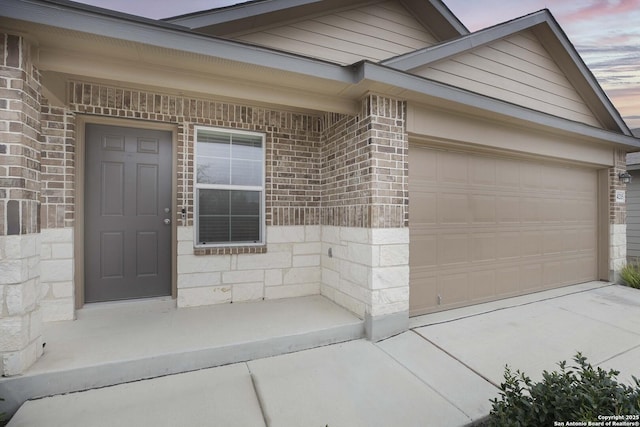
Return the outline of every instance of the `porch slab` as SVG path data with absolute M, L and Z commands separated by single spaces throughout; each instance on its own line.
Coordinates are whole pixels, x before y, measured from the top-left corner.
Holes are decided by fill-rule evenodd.
M 357 339 L 364 337 L 364 321 L 321 296 L 310 296 L 297 298 L 215 306 L 177 309 L 173 300 L 165 299 L 91 305 L 78 311 L 77 320 L 45 324 L 43 334 L 46 342 L 45 353 L 24 375 L 0 379 L 0 395 L 5 399 L 0 409 L 12 415 L 23 402 L 30 399 L 77 391 L 86 390 L 272 356 Z

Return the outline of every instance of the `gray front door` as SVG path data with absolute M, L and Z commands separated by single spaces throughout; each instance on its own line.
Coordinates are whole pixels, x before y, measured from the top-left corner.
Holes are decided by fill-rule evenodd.
M 85 197 L 85 302 L 108 301 L 171 295 L 171 164 L 171 132 L 89 124 L 86 126 Z

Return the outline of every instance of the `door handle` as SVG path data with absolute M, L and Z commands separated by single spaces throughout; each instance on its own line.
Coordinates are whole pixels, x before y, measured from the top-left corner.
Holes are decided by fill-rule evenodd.
M 166 225 L 170 225 L 171 223 L 171 219 L 167 218 L 165 219 L 164 220 L 164 224 Z

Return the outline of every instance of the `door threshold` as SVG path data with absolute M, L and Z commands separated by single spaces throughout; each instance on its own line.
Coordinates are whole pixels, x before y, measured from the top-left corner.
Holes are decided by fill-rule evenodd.
M 171 296 L 162 296 L 158 297 L 152 297 L 121 300 L 87 303 L 86 302 L 80 310 L 85 310 L 89 311 L 112 308 L 121 307 L 137 306 L 138 307 L 145 305 L 164 306 L 168 308 L 176 308 L 176 300 Z

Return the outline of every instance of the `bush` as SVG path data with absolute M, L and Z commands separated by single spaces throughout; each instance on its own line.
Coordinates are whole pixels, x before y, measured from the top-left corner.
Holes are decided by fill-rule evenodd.
M 640 415 L 640 382 L 634 376 L 635 388 L 615 381 L 620 372 L 612 370 L 606 371 L 600 368 L 594 369 L 580 352 L 573 358 L 577 365 L 568 367 L 565 361 L 559 363 L 560 371 L 543 372 L 543 381 L 534 384 L 524 373 L 517 371 L 513 373 L 507 365 L 504 375 L 505 382 L 501 384 L 500 400 L 496 398 L 491 400 L 492 408 L 488 421 L 488 426 L 552 426 L 556 422 L 581 422 L 598 421 L 598 416 L 615 415 Z
M 631 287 L 636 288 L 640 288 L 640 263 L 637 261 L 628 263 L 621 269 L 620 275 L 625 284 Z

